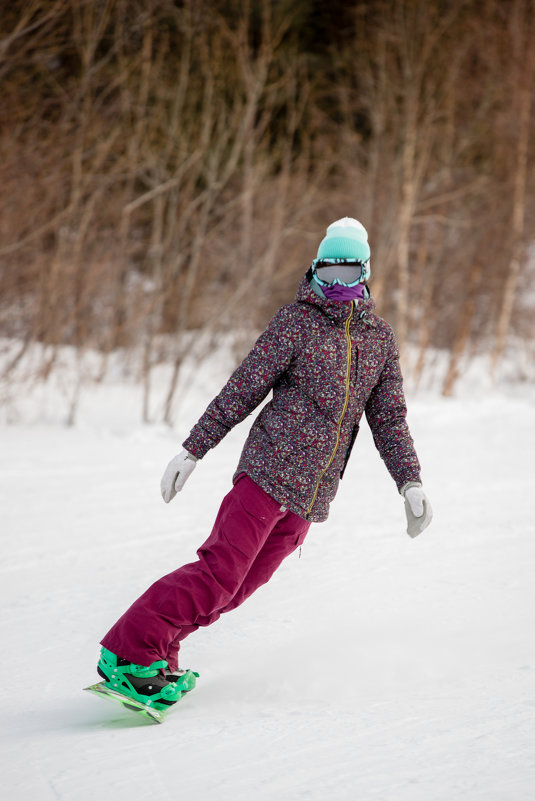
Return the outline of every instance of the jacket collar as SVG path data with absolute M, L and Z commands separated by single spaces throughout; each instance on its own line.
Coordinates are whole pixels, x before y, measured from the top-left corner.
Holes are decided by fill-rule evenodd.
M 310 304 L 315 306 L 324 314 L 334 321 L 338 325 L 342 325 L 346 322 L 349 311 L 349 302 L 331 300 L 319 297 L 310 287 L 307 277 L 303 276 L 296 293 L 296 301 Z M 371 298 L 359 301 L 354 316 L 355 324 L 362 320 L 369 325 L 375 325 L 375 315 L 372 313 L 375 308 L 375 301 Z

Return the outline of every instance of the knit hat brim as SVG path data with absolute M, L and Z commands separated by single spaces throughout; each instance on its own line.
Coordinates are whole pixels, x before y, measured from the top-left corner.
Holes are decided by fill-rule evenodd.
M 317 254 L 317 259 L 333 259 L 337 258 L 350 259 L 365 262 L 370 258 L 370 248 L 368 243 L 342 236 L 326 236 L 320 244 Z

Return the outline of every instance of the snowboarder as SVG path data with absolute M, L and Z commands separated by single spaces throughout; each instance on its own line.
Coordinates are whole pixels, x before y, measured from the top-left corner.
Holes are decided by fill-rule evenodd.
M 235 608 L 270 578 L 283 559 L 302 544 L 311 523 L 326 520 L 365 412 L 378 450 L 405 501 L 409 535 L 416 536 L 429 524 L 433 513 L 422 488 L 418 460 L 408 428 L 397 345 L 391 327 L 375 313 L 367 283 L 370 276 L 370 251 L 366 229 L 356 219 L 346 217 L 331 224 L 306 275 L 301 279 L 295 302 L 281 308 L 184 441 L 182 452 L 171 460 L 161 480 L 162 499 L 168 504 L 183 487 L 199 460 L 273 391 L 272 399 L 263 407 L 252 425 L 233 478 L 233 487 L 223 500 L 211 534 L 197 552 L 198 559 L 157 580 L 123 615 L 103 638 L 98 671 L 107 684 L 139 702 L 150 696 L 153 707 L 164 709 L 177 701 L 183 692 L 177 658 L 182 640 L 199 627 L 210 625 L 223 613 Z

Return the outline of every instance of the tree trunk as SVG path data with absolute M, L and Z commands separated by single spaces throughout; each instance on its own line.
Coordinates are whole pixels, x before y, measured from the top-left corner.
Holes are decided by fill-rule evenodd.
M 504 350 L 511 322 L 521 268 L 524 243 L 526 208 L 526 190 L 528 170 L 528 153 L 535 59 L 535 50 L 533 39 L 535 32 L 531 2 L 519 1 L 520 11 L 516 23 L 520 26 L 519 37 L 527 30 L 527 35 L 519 48 L 517 36 L 513 36 L 512 45 L 514 49 L 518 67 L 518 134 L 516 150 L 516 167 L 515 171 L 512 216 L 512 240 L 510 260 L 507 269 L 502 298 L 501 307 L 497 323 L 495 344 L 492 356 L 491 368 L 494 376 Z M 521 57 L 522 52 L 526 58 Z

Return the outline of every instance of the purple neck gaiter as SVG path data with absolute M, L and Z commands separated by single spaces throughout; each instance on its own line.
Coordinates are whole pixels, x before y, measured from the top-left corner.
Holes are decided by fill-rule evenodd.
M 363 299 L 364 295 L 365 285 L 361 283 L 351 287 L 340 283 L 330 284 L 330 285 L 321 287 L 322 291 L 327 299 L 341 301 L 350 301 L 356 299 Z

